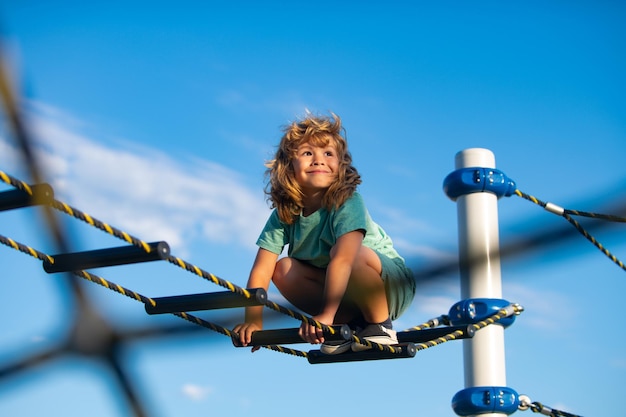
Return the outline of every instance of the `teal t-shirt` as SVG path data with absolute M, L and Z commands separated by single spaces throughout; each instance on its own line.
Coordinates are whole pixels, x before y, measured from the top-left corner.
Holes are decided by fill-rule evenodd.
M 379 253 L 393 259 L 400 257 L 393 247 L 392 241 L 381 227 L 372 220 L 361 195 L 356 191 L 340 208 L 329 211 L 323 207 L 305 218 L 302 214 L 294 223 L 289 225 L 280 221 L 276 209 L 272 212 L 257 242 L 258 246 L 276 254 L 281 254 L 284 248 L 288 244 L 288 256 L 303 261 L 320 268 L 326 268 L 330 261 L 330 251 L 340 236 L 353 231 L 360 230 L 365 232 L 363 245 L 369 247 Z
M 358 230 L 364 231 L 363 245 L 373 249 L 378 255 L 382 265 L 381 277 L 385 282 L 390 316 L 393 321 L 402 314 L 412 302 L 415 292 L 415 284 L 412 273 L 395 249 L 390 238 L 381 227 L 372 220 L 360 194 L 355 192 L 340 208 L 328 211 L 324 207 L 306 217 L 301 215 L 294 223 L 289 225 L 280 221 L 276 209 L 272 212 L 257 242 L 257 246 L 279 255 L 288 244 L 288 256 L 310 264 L 319 268 L 327 268 L 330 261 L 330 252 L 339 237 L 347 233 Z

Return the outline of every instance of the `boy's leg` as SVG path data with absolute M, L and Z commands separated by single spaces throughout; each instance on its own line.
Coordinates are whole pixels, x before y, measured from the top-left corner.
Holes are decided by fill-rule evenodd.
M 283 296 L 292 304 L 301 310 L 312 316 L 318 314 L 323 302 L 325 279 L 326 270 L 311 266 L 292 258 L 282 258 L 277 263 L 274 274 L 272 278 L 274 284 Z M 349 300 L 343 300 L 335 317 L 335 324 L 346 324 L 360 315 L 358 307 Z
M 390 318 L 385 283 L 381 276 L 382 272 L 382 264 L 378 254 L 369 248 L 362 247 L 353 268 L 348 289 L 350 293 L 346 294 L 357 302 L 367 324 L 356 335 L 363 340 L 380 344 L 391 345 L 398 343 L 396 333 L 392 328 L 392 323 Z M 360 351 L 370 349 L 366 345 L 355 343 L 351 346 L 353 351 Z
M 381 277 L 382 265 L 378 255 L 370 248 L 362 246 L 353 266 L 345 297 L 336 316 L 335 323 L 346 323 L 361 315 L 370 323 L 381 323 L 389 318 L 389 313 L 384 282 Z M 275 285 L 284 297 L 296 307 L 311 315 L 318 314 L 323 301 L 325 278 L 326 271 L 301 262 L 295 259 L 286 257 L 278 261 L 272 279 Z
M 377 254 L 370 248 L 362 246 L 353 266 L 346 294 L 346 298 L 357 305 L 366 322 L 371 323 L 381 323 L 389 319 L 389 312 L 385 287 L 383 279 L 381 278 L 382 266 L 381 262 Z

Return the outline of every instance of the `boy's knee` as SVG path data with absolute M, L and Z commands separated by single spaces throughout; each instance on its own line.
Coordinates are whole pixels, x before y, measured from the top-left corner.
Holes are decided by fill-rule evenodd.
M 373 269 L 379 276 L 382 272 L 382 264 L 379 257 L 375 251 L 368 247 L 362 246 L 357 257 L 353 265 L 353 272 L 357 273 L 369 273 L 369 271 Z
M 277 261 L 272 278 L 272 281 L 278 286 L 283 282 L 289 271 L 291 266 L 291 260 L 286 257 Z

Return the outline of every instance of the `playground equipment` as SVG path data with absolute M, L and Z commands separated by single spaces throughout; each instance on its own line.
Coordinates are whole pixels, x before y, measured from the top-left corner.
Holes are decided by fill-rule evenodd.
M 16 189 L 0 193 L 0 211 L 17 209 L 33 205 L 42 205 L 67 214 L 126 242 L 125 246 L 81 252 L 48 255 L 0 234 L 0 243 L 30 255 L 42 261 L 44 270 L 49 273 L 68 272 L 143 303 L 147 314 L 170 314 L 230 337 L 237 347 L 235 335 L 228 329 L 191 315 L 190 311 L 245 307 L 249 305 L 262 305 L 301 321 L 305 321 L 322 328 L 328 340 L 350 340 L 368 345 L 371 350 L 326 356 L 317 350 L 304 352 L 281 345 L 302 343 L 296 328 L 263 330 L 254 333 L 252 345 L 305 358 L 312 364 L 388 359 L 411 358 L 419 351 L 453 340 L 464 340 L 465 387 L 452 397 L 452 408 L 457 415 L 495 417 L 509 415 L 518 410 L 528 410 L 550 416 L 575 416 L 530 400 L 506 385 L 506 369 L 504 357 L 504 331 L 524 309 L 520 306 L 502 299 L 497 204 L 499 197 L 516 195 L 524 198 L 567 220 L 610 259 L 620 267 L 626 269 L 622 263 L 579 225 L 571 216 L 579 215 L 623 222 L 623 218 L 564 209 L 550 203 L 544 203 L 516 189 L 515 183 L 495 167 L 495 156 L 487 149 L 467 149 L 456 154 L 455 170 L 444 181 L 444 191 L 457 205 L 461 286 L 461 300 L 450 308 L 449 312 L 415 327 L 398 333 L 399 345 L 385 346 L 358 339 L 346 326 L 326 326 L 269 300 L 264 290 L 241 288 L 171 254 L 166 242 L 147 243 L 54 198 L 53 188 L 45 183 L 30 185 L 0 171 L 0 179 Z M 229 291 L 154 298 L 147 297 L 113 283 L 85 270 L 91 268 L 163 260 L 223 287 Z

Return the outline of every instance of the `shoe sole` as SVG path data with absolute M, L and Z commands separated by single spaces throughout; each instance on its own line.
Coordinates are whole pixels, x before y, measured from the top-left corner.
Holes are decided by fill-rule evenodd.
M 398 344 L 397 340 L 386 338 L 379 338 L 373 337 L 363 339 L 372 343 L 377 343 L 383 345 L 393 346 Z M 373 349 L 366 345 L 354 342 L 351 346 L 352 351 L 357 352 Z
M 339 345 L 324 345 L 324 344 L 320 347 L 320 351 L 325 354 L 330 355 L 335 355 L 343 353 L 351 349 L 352 342 L 351 341 L 347 341 Z

